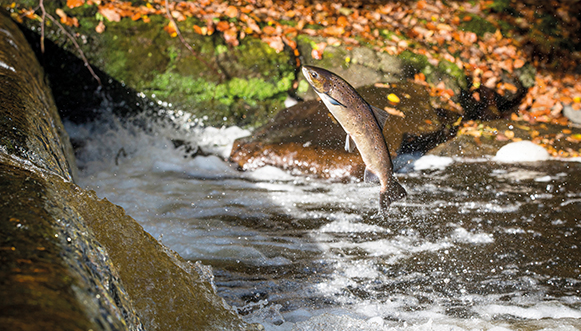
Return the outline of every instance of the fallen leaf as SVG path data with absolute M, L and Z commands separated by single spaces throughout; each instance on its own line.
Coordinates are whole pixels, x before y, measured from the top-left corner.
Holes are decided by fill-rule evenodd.
M 513 66 L 516 69 L 523 67 L 525 63 L 522 59 L 515 59 Z
M 163 28 L 170 36 L 171 37 L 173 38 L 177 36 L 177 29 L 173 21 L 170 21 L 168 25 Z
M 278 53 L 282 51 L 284 48 L 284 44 L 281 37 L 279 36 L 270 36 L 266 37 L 266 36 L 261 39 L 265 42 Z
M 380 88 L 389 88 L 391 87 L 389 83 L 386 84 L 382 83 L 375 83 L 374 86 Z
M 229 23 L 225 21 L 221 21 L 216 24 L 216 30 L 223 32 L 229 29 L 230 27 Z
M 390 107 L 384 107 L 384 109 L 388 114 L 405 118 L 405 114 L 402 112 L 394 108 Z
M 104 16 L 108 20 L 112 22 L 119 22 L 121 18 L 120 14 L 114 9 L 107 7 L 100 7 L 99 9 L 99 13 Z
M 67 6 L 72 9 L 83 5 L 84 4 L 84 0 L 67 0 Z
M 345 33 L 345 31 L 343 27 L 337 26 L 330 26 L 324 29 L 323 28 L 323 32 L 328 35 L 337 36 L 339 36 Z
M 226 43 L 230 45 L 235 47 L 239 45 L 239 42 L 237 36 L 238 34 L 236 28 L 230 28 L 224 32 L 224 36 Z
M 66 13 L 60 8 L 57 8 L 56 11 L 55 11 L 58 16 L 62 19 L 67 17 Z
M 100 21 L 98 25 L 96 26 L 95 31 L 100 34 L 101 32 L 102 34 L 105 30 L 105 26 L 103 22 L 104 21 Z
M 392 93 L 390 93 L 387 97 L 388 100 L 393 103 L 398 103 L 400 102 L 400 98 L 396 95 Z
M 234 18 L 238 16 L 238 9 L 234 6 L 230 5 L 230 7 L 229 5 L 224 13 L 227 16 L 231 18 Z

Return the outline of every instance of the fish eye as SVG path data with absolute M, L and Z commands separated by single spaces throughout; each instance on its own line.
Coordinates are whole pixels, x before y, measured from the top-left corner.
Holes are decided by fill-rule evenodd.
M 317 78 L 318 74 L 315 72 L 311 72 L 311 76 L 314 78 Z

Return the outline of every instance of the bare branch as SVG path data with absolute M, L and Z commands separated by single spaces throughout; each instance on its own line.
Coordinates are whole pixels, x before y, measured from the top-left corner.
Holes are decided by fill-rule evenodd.
M 101 81 L 92 68 L 84 54 L 84 53 L 77 42 L 75 37 L 68 32 L 56 19 L 49 14 L 45 12 L 44 13 L 45 15 L 65 33 L 68 38 L 72 41 L 79 53 L 85 65 L 90 72 L 93 77 L 98 83 L 101 88 L 103 86 Z
M 40 43 L 41 49 L 41 53 L 44 54 L 45 48 L 44 42 L 45 36 L 45 27 L 46 11 L 44 5 L 44 1 L 42 0 L 39 1 L 39 6 L 42 12 L 41 27 L 41 39 Z

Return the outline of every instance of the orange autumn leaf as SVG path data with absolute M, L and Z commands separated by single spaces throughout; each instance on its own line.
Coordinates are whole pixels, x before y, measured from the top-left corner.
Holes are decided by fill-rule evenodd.
M 270 26 L 266 26 L 261 30 L 266 34 L 267 34 L 271 35 L 276 34 L 276 29 L 274 27 Z
M 201 35 L 205 35 L 205 34 L 200 26 L 196 25 L 193 25 L 194 32 Z
M 261 39 L 265 42 L 278 53 L 282 51 L 284 48 L 284 44 L 281 37 L 277 36 L 267 37 L 266 36 Z
M 384 109 L 388 114 L 405 118 L 405 114 L 404 113 L 400 111 L 395 108 L 385 106 Z
M 321 60 L 322 58 L 323 52 L 324 54 L 323 50 L 321 50 L 313 49 L 311 53 L 312 58 L 316 59 L 317 60 Z
M 523 67 L 525 63 L 522 59 L 516 59 L 514 62 L 513 68 L 514 67 L 516 69 Z
M 105 26 L 103 22 L 104 21 L 100 21 L 98 25 L 96 26 L 95 31 L 100 34 L 101 32 L 102 34 L 105 30 Z
M 324 33 L 328 35 L 337 36 L 343 35 L 345 31 L 343 27 L 335 26 L 329 26 L 324 29 L 323 30 Z
M 119 14 L 115 8 L 107 7 L 99 7 L 99 13 L 112 22 L 119 22 L 121 18 L 120 14 Z
M 337 20 L 337 25 L 340 27 L 345 27 L 349 25 L 349 23 L 346 17 L 344 16 L 340 16 Z
M 387 100 L 388 98 L 389 102 L 394 103 L 398 103 L 400 102 L 400 98 L 396 95 L 392 93 L 391 93 L 387 96 Z
M 216 30 L 223 32 L 229 29 L 230 27 L 229 23 L 225 21 L 220 21 L 216 26 Z
M 238 16 L 238 9 L 234 6 L 230 5 L 232 6 L 228 6 L 225 12 L 223 13 L 227 16 L 231 18 L 234 18 Z
M 67 0 L 67 6 L 72 9 L 83 5 L 84 4 L 84 0 Z
M 234 47 L 239 45 L 239 42 L 237 36 L 237 31 L 235 28 L 231 28 L 225 31 L 224 32 L 224 36 L 226 43 Z
M 173 21 L 170 21 L 168 25 L 163 28 L 170 36 L 171 37 L 173 38 L 177 36 L 177 28 L 174 23 Z

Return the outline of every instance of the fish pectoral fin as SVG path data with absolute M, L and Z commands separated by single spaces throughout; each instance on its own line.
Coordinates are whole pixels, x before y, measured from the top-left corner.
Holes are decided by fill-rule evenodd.
M 335 99 L 330 96 L 326 93 L 321 94 L 324 95 L 329 103 L 335 106 L 340 106 L 345 107 L 345 106 Z
M 370 105 L 370 107 L 382 131 L 384 127 L 386 122 L 389 115 L 385 110 L 378 108 L 374 106 Z
M 374 174 L 370 169 L 366 167 L 365 169 L 364 176 L 364 182 L 367 183 L 380 183 L 379 177 Z
M 345 150 L 346 152 L 351 153 L 355 150 L 356 146 L 355 142 L 354 141 L 349 134 L 346 135 Z

